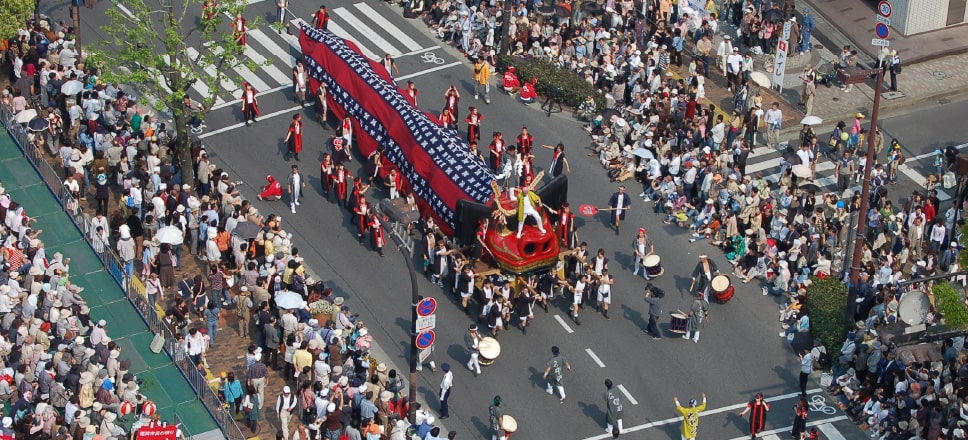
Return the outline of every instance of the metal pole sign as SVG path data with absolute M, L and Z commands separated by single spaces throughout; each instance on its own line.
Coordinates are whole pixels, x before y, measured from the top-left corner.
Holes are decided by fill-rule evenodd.
M 890 34 L 889 26 L 891 25 L 891 20 L 890 18 L 893 12 L 890 2 L 886 0 L 881 0 L 877 6 L 877 14 L 875 17 L 876 21 L 874 29 L 874 34 L 875 38 L 872 39 L 872 45 L 876 47 L 889 47 L 890 43 L 887 39 Z
M 426 297 L 419 302 L 417 306 L 417 312 L 418 316 L 424 317 L 432 315 L 435 311 L 437 307 L 437 303 L 435 299 L 430 297 Z
M 778 41 L 774 64 L 774 69 L 772 77 L 772 84 L 777 87 L 778 92 L 782 92 L 785 72 L 785 62 L 787 58 L 788 46 L 788 42 L 785 38 Z
M 429 331 L 427 332 L 421 333 L 417 336 L 416 340 L 416 344 L 417 348 L 421 350 L 425 350 L 431 347 L 435 341 L 435 331 Z
M 787 40 L 787 42 L 790 38 L 792 25 L 791 21 L 786 21 L 784 24 L 782 31 L 781 38 L 783 40 Z
M 429 315 L 427 316 L 419 316 L 416 321 L 416 329 L 417 333 L 422 333 L 434 329 L 435 327 L 436 315 Z

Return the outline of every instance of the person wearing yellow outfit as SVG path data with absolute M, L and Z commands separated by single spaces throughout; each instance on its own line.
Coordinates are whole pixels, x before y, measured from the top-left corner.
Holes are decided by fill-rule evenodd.
M 694 399 L 690 400 L 688 408 L 680 404 L 678 397 L 674 397 L 674 401 L 678 412 L 683 418 L 681 433 L 682 440 L 695 440 L 697 435 L 699 418 L 699 413 L 705 410 L 707 402 L 705 393 L 702 393 L 702 403 L 697 405 L 697 401 Z

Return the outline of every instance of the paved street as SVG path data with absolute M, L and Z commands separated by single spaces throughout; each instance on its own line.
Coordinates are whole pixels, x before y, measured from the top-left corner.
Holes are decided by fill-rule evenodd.
M 741 438 L 749 424 L 735 415 L 756 391 L 775 399 L 767 420 L 767 439 L 786 437 L 791 421 L 798 364 L 783 339 L 777 338 L 776 301 L 759 294 L 759 286 L 737 284 L 737 296 L 726 305 L 713 304 L 699 345 L 676 338 L 669 330 L 669 312 L 690 307 L 686 289 L 698 255 L 707 251 L 724 272 L 730 264 L 705 241 L 688 243 L 688 231 L 665 225 L 637 198 L 620 237 L 604 226 L 605 216 L 578 219 L 579 235 L 592 249 L 605 248 L 616 281 L 611 322 L 586 307 L 580 327 L 569 321 L 563 300 L 555 303 L 547 314 L 537 310 L 537 319 L 524 336 L 516 327 L 501 335 L 502 356 L 478 378 L 466 370 L 462 336 L 469 322 L 453 299 L 422 279 L 421 293 L 439 298 L 437 360 L 455 366 L 455 387 L 451 401 L 453 416 L 443 424 L 467 437 L 483 438 L 487 430 L 487 406 L 494 394 L 503 396 L 507 413 L 519 419 L 519 438 L 604 439 L 602 381 L 610 377 L 623 393 L 628 438 L 678 438 L 679 420 L 674 417 L 673 395 L 685 402 L 706 392 L 710 404 L 700 423 L 701 438 L 726 439 Z M 295 216 L 283 203 L 254 202 L 263 214 L 278 213 L 295 233 L 294 243 L 311 267 L 340 295 L 365 308 L 357 310 L 395 366 L 404 366 L 409 342 L 409 283 L 400 255 L 390 251 L 384 259 L 355 243 L 347 212 L 320 198 L 317 162 L 332 128 L 316 123 L 311 110 L 297 109 L 291 97 L 289 74 L 297 50 L 295 38 L 266 27 L 251 33 L 249 59 L 272 62 L 254 72 L 242 70 L 232 74 L 257 85 L 262 116 L 253 127 L 242 126 L 234 82 L 223 84 L 202 138 L 215 162 L 246 182 L 242 190 L 251 199 L 268 174 L 285 175 L 292 163 L 283 162 L 283 138 L 292 114 L 301 111 L 306 121 L 306 149 L 299 163 L 312 188 Z M 401 19 L 398 9 L 379 2 L 358 3 L 343 1 L 327 4 L 333 16 L 331 30 L 354 41 L 369 56 L 395 55 L 399 69 L 398 85 L 413 79 L 421 93 L 417 103 L 429 112 L 438 112 L 445 88 L 456 83 L 462 95 L 461 111 L 476 104 L 484 116 L 483 133 L 498 130 L 513 138 L 523 123 L 541 144 L 565 143 L 571 167 L 569 197 L 573 207 L 583 203 L 603 205 L 617 185 L 609 183 L 597 161 L 587 157 L 588 135 L 566 114 L 547 118 L 534 106 L 526 107 L 493 89 L 491 105 L 472 99 L 471 71 L 456 52 L 432 37 L 422 23 Z M 956 102 L 884 121 L 883 129 L 888 137 L 899 137 L 910 156 L 901 183 L 892 189 L 892 199 L 919 186 L 929 162 L 914 159 L 941 146 L 966 142 L 955 118 L 968 108 L 965 102 Z M 654 282 L 667 292 L 662 323 L 666 338 L 655 342 L 644 334 L 648 308 L 641 297 L 644 281 L 631 277 L 631 238 L 637 226 L 647 228 L 667 272 Z M 552 345 L 559 345 L 575 370 L 565 376 L 568 399 L 562 404 L 544 393 L 541 376 Z M 864 435 L 818 394 L 811 394 L 814 409 L 810 418 L 830 439 L 860 438 Z M 859 85 L 849 96 L 839 92 L 837 104 L 823 105 L 825 95 L 818 93 L 818 108 L 834 117 L 861 104 L 869 89 Z M 779 173 L 778 153 L 761 148 L 750 158 L 748 170 L 772 177 Z M 95 38 L 102 10 L 114 4 L 102 1 L 93 11 L 83 10 L 87 39 Z M 422 399 L 433 402 L 440 376 L 424 370 L 418 384 Z M 272 19 L 276 12 L 272 1 L 252 3 L 246 15 Z M 947 79 L 924 80 L 923 88 L 942 89 L 957 81 L 968 82 L 953 70 Z M 820 164 L 817 183 L 826 191 L 834 185 L 832 166 Z M 294 4 L 291 24 L 307 19 L 317 4 Z M 550 151 L 537 148 L 535 163 L 543 167 L 550 162 Z M 916 76 L 920 66 L 909 66 L 904 73 Z M 641 189 L 632 181 L 629 193 L 638 194 Z M 205 94 L 197 83 L 192 93 Z M 825 141 L 830 131 L 819 133 Z

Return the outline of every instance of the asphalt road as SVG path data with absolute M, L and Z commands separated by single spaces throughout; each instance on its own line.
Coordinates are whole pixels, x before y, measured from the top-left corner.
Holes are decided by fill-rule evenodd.
M 679 438 L 672 397 L 687 401 L 705 392 L 709 397 L 709 410 L 699 426 L 703 438 L 730 439 L 747 433 L 747 423 L 735 415 L 756 391 L 776 399 L 766 426 L 783 436 L 791 422 L 798 363 L 785 342 L 777 336 L 776 301 L 760 294 L 758 286 L 738 284 L 736 297 L 726 305 L 711 304 L 710 317 L 699 344 L 683 340 L 668 332 L 669 312 L 690 307 L 687 289 L 698 254 L 708 252 L 724 273 L 731 265 L 706 241 L 688 243 L 688 231 L 666 225 L 637 197 L 620 236 L 604 226 L 605 216 L 578 219 L 579 235 L 592 249 L 605 248 L 616 283 L 613 289 L 612 320 L 608 321 L 586 308 L 580 327 L 569 320 L 563 300 L 555 303 L 547 315 L 539 309 L 526 335 L 516 328 L 501 334 L 502 355 L 477 378 L 464 367 L 463 331 L 470 322 L 450 296 L 421 278 L 421 294 L 438 298 L 436 358 L 455 367 L 455 384 L 447 427 L 480 439 L 487 434 L 487 405 L 495 394 L 503 396 L 507 413 L 518 419 L 520 438 L 593 438 L 604 433 L 603 380 L 609 378 L 623 389 L 626 428 L 642 432 L 629 438 Z M 390 250 L 385 259 L 357 244 L 347 212 L 320 198 L 317 165 L 331 128 L 316 122 L 311 110 L 294 109 L 288 84 L 263 71 L 256 74 L 270 87 L 259 96 L 264 119 L 251 127 L 239 126 L 241 116 L 230 89 L 219 92 L 224 104 L 209 114 L 204 142 L 217 164 L 244 181 L 243 192 L 252 199 L 268 173 L 282 178 L 293 164 L 299 163 L 311 186 L 295 216 L 283 202 L 254 202 L 263 214 L 279 213 L 295 236 L 294 242 L 311 267 L 357 310 L 395 366 L 405 366 L 409 340 L 409 279 L 399 253 Z M 417 102 L 428 111 L 439 112 L 445 88 L 456 83 L 462 95 L 462 115 L 470 104 L 479 106 L 484 117 L 483 132 L 501 131 L 513 138 L 525 123 L 539 144 L 565 143 L 571 167 L 569 197 L 573 206 L 585 203 L 604 205 L 618 185 L 610 183 L 596 160 L 587 156 L 588 136 L 569 115 L 547 116 L 492 89 L 490 106 L 473 100 L 470 66 L 458 63 L 459 54 L 431 36 L 423 24 L 401 18 L 398 9 L 381 3 L 366 3 L 379 17 L 367 14 L 357 5 L 345 0 L 327 4 L 332 12 L 342 6 L 344 15 L 332 18 L 373 53 L 396 52 L 401 86 L 410 78 L 422 92 Z M 890 136 L 900 137 L 911 158 L 936 147 L 960 143 L 957 115 L 965 113 L 965 102 L 935 107 L 884 121 L 883 130 Z M 646 337 L 647 306 L 642 299 L 643 280 L 631 276 L 631 240 L 638 226 L 648 230 L 667 272 L 653 282 L 667 291 L 661 327 L 667 337 L 657 341 Z M 544 393 L 541 375 L 553 344 L 560 347 L 574 370 L 565 376 L 567 399 L 563 404 Z M 266 41 L 252 39 L 250 44 L 282 72 L 289 73 L 287 58 L 295 53 L 284 36 L 263 28 Z M 306 122 L 305 147 L 301 162 L 284 162 L 282 141 L 293 112 L 302 111 Z M 852 439 L 861 435 L 841 414 L 818 401 L 810 418 Z M 94 38 L 109 2 L 102 2 L 92 11 L 82 9 L 85 36 Z M 433 403 L 440 377 L 424 370 L 417 385 L 422 398 Z M 778 171 L 776 153 L 762 152 L 752 159 L 766 175 Z M 274 2 L 251 3 L 246 16 L 274 17 Z M 348 23 L 360 19 L 392 46 L 389 50 Z M 891 199 L 918 187 L 907 174 L 892 191 Z M 316 4 L 293 4 L 290 10 L 306 20 Z M 538 148 L 535 163 L 543 167 L 550 163 L 550 151 Z M 388 30 L 394 27 L 404 32 L 413 44 L 403 41 Z M 909 161 L 915 173 L 930 162 Z M 634 182 L 627 184 L 633 197 L 641 191 Z M 356 171 L 361 158 L 355 157 L 351 167 Z M 54 18 L 67 15 L 55 10 Z

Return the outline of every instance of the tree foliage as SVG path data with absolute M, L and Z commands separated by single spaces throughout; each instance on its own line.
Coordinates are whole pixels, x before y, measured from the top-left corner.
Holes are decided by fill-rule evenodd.
M 847 303 L 847 288 L 845 284 L 835 277 L 829 277 L 822 279 L 815 277 L 811 277 L 812 282 L 807 291 L 807 307 L 809 311 L 811 335 L 815 338 L 821 338 L 828 347 L 837 345 L 844 339 L 844 326 Z
M 187 95 L 204 105 L 207 112 L 223 90 L 222 84 L 231 84 L 237 89 L 241 84 L 241 78 L 231 76 L 236 68 L 258 69 L 259 65 L 244 55 L 245 48 L 236 41 L 231 25 L 236 13 L 244 13 L 245 0 L 223 0 L 215 3 L 211 20 L 199 2 L 177 2 L 173 0 L 127 0 L 121 7 L 108 9 L 109 23 L 102 28 L 107 37 L 96 45 L 89 61 L 99 68 L 103 81 L 129 87 L 138 86 L 142 96 L 155 97 L 154 110 L 172 115 L 180 144 L 188 146 L 187 113 L 182 99 Z M 181 148 L 184 181 L 192 182 L 190 155 L 187 148 Z M 256 28 L 261 20 L 256 16 L 246 23 L 249 30 Z M 207 96 L 196 96 L 188 90 L 196 84 L 195 90 L 208 90 Z
M 0 0 L 0 11 L 4 11 L 0 15 L 0 38 L 7 39 L 14 37 L 17 33 L 19 29 L 23 27 L 34 12 L 36 4 L 35 0 Z
M 952 285 L 946 282 L 942 282 L 934 285 L 932 291 L 935 297 L 935 302 L 938 310 L 943 316 L 946 325 L 952 328 L 964 328 L 968 327 L 968 309 L 962 299 L 960 294 L 954 289 Z

